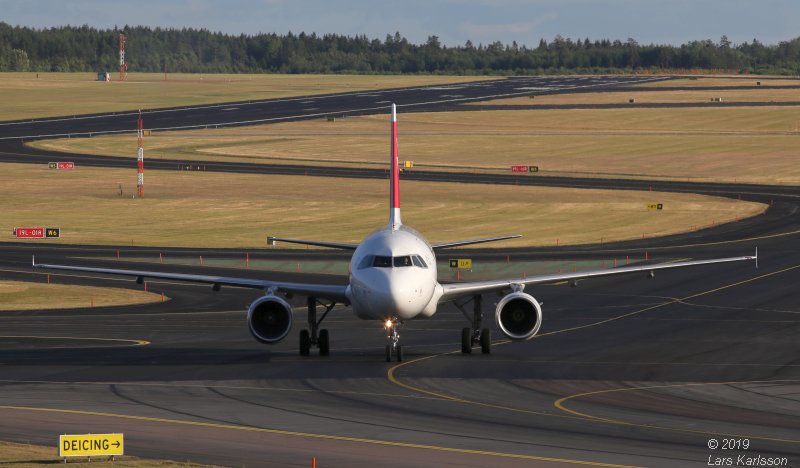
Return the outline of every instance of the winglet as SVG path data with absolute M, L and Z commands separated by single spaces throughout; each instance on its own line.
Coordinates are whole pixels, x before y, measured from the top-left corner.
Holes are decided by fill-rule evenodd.
M 390 145 L 391 159 L 390 190 L 390 225 L 392 230 L 397 230 L 402 223 L 400 213 L 399 182 L 398 144 L 397 133 L 396 105 L 392 102 L 391 109 L 391 141 Z

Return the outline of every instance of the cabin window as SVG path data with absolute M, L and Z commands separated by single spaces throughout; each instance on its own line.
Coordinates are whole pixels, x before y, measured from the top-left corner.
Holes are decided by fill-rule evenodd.
M 410 256 L 399 256 L 393 258 L 394 267 L 409 267 L 413 265 L 412 260 Z
M 377 267 L 381 267 L 388 268 L 392 266 L 392 257 L 388 256 L 375 256 L 373 261 L 372 266 Z
M 411 257 L 414 265 L 421 268 L 427 268 L 427 265 L 420 255 L 415 255 Z

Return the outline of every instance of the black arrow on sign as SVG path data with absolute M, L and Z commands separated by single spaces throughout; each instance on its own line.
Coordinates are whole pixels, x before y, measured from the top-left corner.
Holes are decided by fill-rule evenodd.
M 118 441 L 117 441 L 113 444 L 111 444 L 118 448 L 120 446 L 120 442 Z

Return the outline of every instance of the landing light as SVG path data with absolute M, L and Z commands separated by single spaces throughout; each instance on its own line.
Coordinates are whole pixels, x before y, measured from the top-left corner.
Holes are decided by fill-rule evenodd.
M 384 326 L 388 329 L 392 327 L 393 323 L 392 320 L 388 319 L 385 322 Z

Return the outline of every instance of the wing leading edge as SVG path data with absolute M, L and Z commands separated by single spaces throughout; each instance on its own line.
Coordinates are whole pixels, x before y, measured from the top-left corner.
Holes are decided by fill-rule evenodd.
M 344 243 L 340 243 L 320 241 L 293 239 L 269 236 L 266 242 L 270 245 L 274 245 L 278 241 L 297 244 L 331 248 L 347 250 L 354 250 L 359 246 L 356 244 Z
M 130 270 L 46 264 L 36 264 L 34 258 L 33 267 L 46 269 L 57 270 L 75 271 L 104 274 L 136 277 L 140 279 L 148 278 L 191 282 L 211 284 L 217 286 L 232 286 L 268 290 L 276 292 L 295 294 L 306 296 L 312 296 L 336 301 L 345 304 L 349 304 L 346 294 L 347 285 L 330 285 L 303 283 L 279 282 L 247 278 L 188 274 L 162 272 L 139 270 Z
M 443 284 L 443 294 L 438 302 L 445 302 L 466 296 L 498 291 L 538 284 L 545 284 L 566 281 L 575 281 L 588 278 L 607 276 L 639 272 L 652 272 L 658 270 L 721 263 L 752 260 L 756 261 L 757 267 L 758 253 L 756 248 L 755 255 L 691 261 L 632 266 L 607 269 L 592 270 L 581 272 L 538 275 L 525 278 L 464 283 Z
M 449 242 L 436 243 L 432 243 L 431 246 L 434 249 L 441 249 L 460 246 L 491 242 L 522 237 L 521 235 L 509 235 L 505 236 L 501 236 L 468 240 L 455 241 Z

